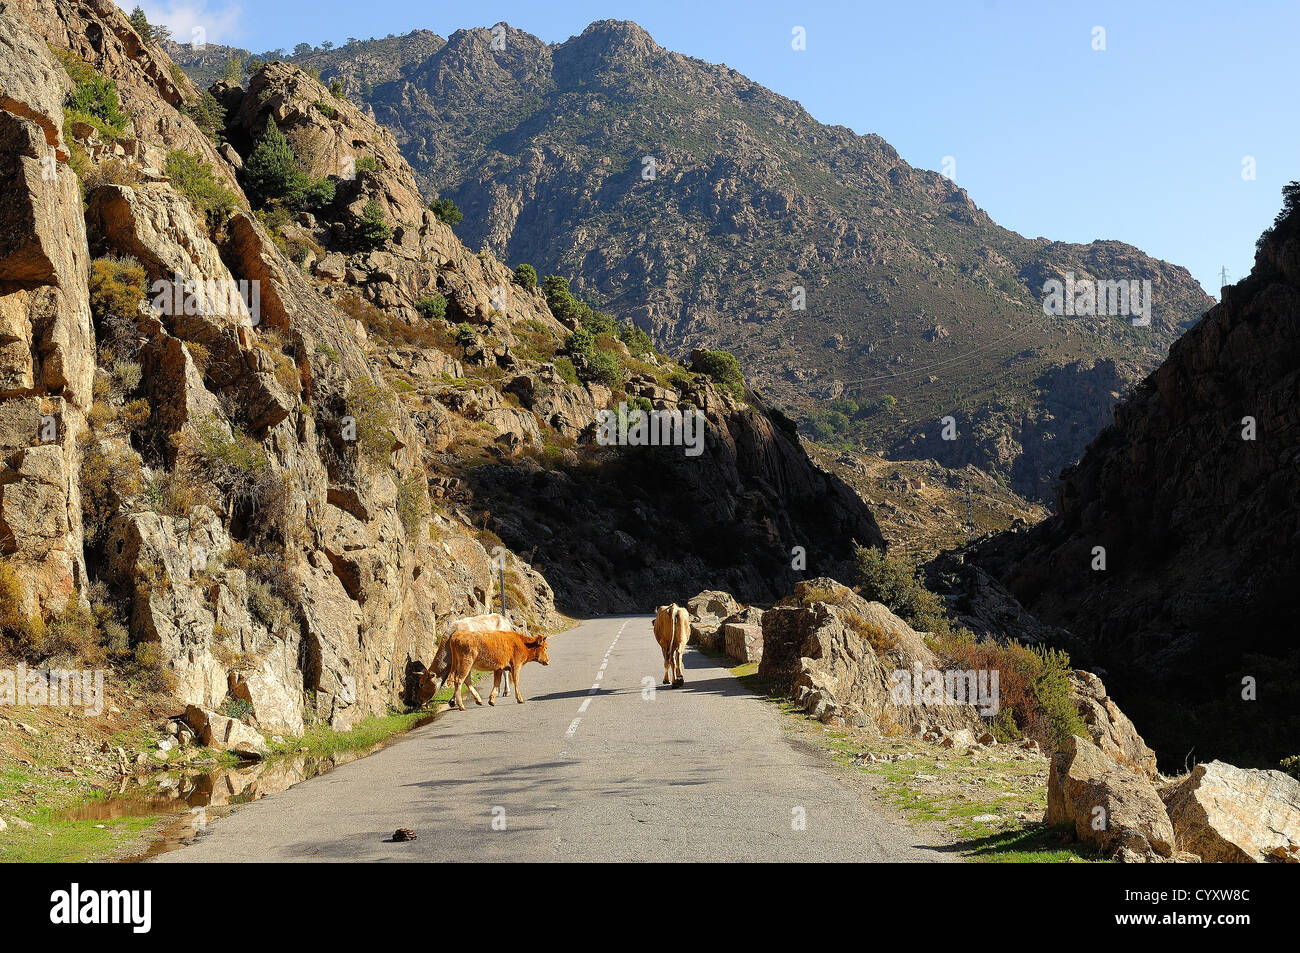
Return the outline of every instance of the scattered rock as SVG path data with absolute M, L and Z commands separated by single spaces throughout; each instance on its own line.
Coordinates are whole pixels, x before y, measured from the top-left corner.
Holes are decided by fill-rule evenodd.
M 963 728 L 952 732 L 944 736 L 941 742 L 942 746 L 960 751 L 970 748 L 975 745 L 975 740 L 972 732 L 968 729 Z

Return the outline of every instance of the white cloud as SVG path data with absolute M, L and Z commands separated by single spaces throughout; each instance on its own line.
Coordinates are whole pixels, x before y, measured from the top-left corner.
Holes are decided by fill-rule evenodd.
M 182 43 L 202 42 L 221 44 L 234 44 L 242 32 L 243 11 L 239 3 L 213 2 L 206 0 L 117 0 L 118 5 L 128 13 L 137 5 L 143 9 L 150 23 L 166 25 L 170 30 L 174 41 Z

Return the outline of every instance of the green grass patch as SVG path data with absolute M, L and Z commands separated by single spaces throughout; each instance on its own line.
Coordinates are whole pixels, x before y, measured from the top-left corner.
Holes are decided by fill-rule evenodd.
M 1072 832 L 1068 826 L 1040 826 L 997 832 L 960 845 L 969 860 L 990 863 L 1064 863 L 1075 862 L 1102 863 L 1105 859 L 1074 841 Z
M 362 751 L 383 743 L 408 731 L 431 716 L 432 710 L 405 711 L 367 717 L 345 731 L 336 730 L 323 723 L 308 727 L 301 737 L 287 738 L 282 742 L 267 741 L 272 756 L 283 753 L 304 753 L 309 757 L 325 757 L 340 753 Z
M 0 835 L 0 863 L 83 862 L 107 859 L 131 844 L 156 821 L 156 817 L 129 817 L 95 820 L 66 820 L 65 815 L 84 804 L 105 799 L 108 793 L 77 777 L 48 776 L 34 772 L 26 766 L 16 765 L 0 771 L 0 799 L 5 805 L 2 812 L 10 827 Z M 22 826 L 19 821 L 31 824 L 30 828 Z

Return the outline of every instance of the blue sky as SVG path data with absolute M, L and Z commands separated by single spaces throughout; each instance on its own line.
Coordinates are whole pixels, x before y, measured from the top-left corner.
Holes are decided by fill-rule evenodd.
M 477 4 L 419 3 L 408 0 L 275 0 L 163 0 L 141 3 L 152 20 L 168 23 L 181 41 L 202 24 L 209 40 L 260 50 L 429 29 L 441 34 L 503 21 L 555 43 L 579 32 L 593 19 L 635 19 L 664 47 L 712 62 L 722 62 L 803 105 L 818 120 L 882 135 L 914 166 L 941 171 L 948 155 L 955 160 L 955 179 L 994 220 L 1027 236 L 1082 242 L 1100 238 L 1125 240 L 1158 257 L 1186 266 L 1211 294 L 1218 295 L 1220 267 L 1235 281 L 1250 271 L 1255 240 L 1279 208 L 1281 185 L 1300 176 L 1300 131 L 1291 76 L 1300 5 L 1292 2 L 1065 3 L 992 0 L 845 3 L 690 0 L 502 0 Z M 806 30 L 806 50 L 792 50 L 792 29 Z M 1104 29 L 1104 50 L 1095 49 L 1097 27 Z M 1248 156 L 1253 161 L 1254 179 L 1242 176 Z

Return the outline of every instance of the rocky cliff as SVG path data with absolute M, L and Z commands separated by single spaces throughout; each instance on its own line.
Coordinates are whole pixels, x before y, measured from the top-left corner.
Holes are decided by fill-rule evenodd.
M 1279 758 L 1294 754 L 1300 721 L 1299 660 L 1292 635 L 1297 617 L 1293 587 L 1300 565 L 1300 415 L 1296 400 L 1300 371 L 1300 221 L 1289 193 L 1288 207 L 1261 240 L 1252 274 L 1228 290 L 1224 300 L 1173 346 L 1169 358 L 1116 409 L 1115 422 L 1096 437 L 1078 465 L 1065 472 L 1054 516 L 1029 531 L 994 536 L 966 558 L 1003 585 L 1043 624 L 1042 637 L 1067 643 L 1078 662 L 1105 667 L 1113 693 L 1169 764 L 1221 756 L 1274 768 Z
M 298 68 L 272 62 L 242 87 L 220 83 L 211 102 L 107 0 L 4 0 L 0 11 L 0 171 L 6 199 L 0 212 L 0 626 L 6 652 L 42 661 L 92 656 L 156 667 L 179 700 L 209 712 L 236 698 L 248 702 L 259 727 L 293 733 L 314 720 L 344 728 L 401 700 L 432 655 L 443 622 L 493 607 L 502 567 L 511 610 L 525 625 L 559 625 L 551 584 L 518 551 L 545 567 L 571 611 L 649 606 L 662 579 L 719 582 L 760 597 L 788 583 L 793 545 L 806 547 L 810 568 L 842 567 L 850 540 L 880 541 L 861 499 L 816 467 L 753 395 L 742 401 L 663 356 L 610 343 L 617 372 L 605 385 L 556 369 L 571 326 L 553 317 L 543 296 L 488 253 L 472 254 L 429 209 L 391 134 Z M 701 410 L 708 422 L 703 455 L 593 445 L 597 411 L 620 401 Z M 299 177 L 315 185 L 311 211 L 249 191 L 245 162 L 270 125 L 288 139 Z M 713 531 L 710 547 L 695 552 L 691 532 Z

